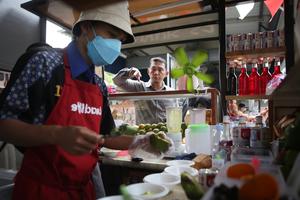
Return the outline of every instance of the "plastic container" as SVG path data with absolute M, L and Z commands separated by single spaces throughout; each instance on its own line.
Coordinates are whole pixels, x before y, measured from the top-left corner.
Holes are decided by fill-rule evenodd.
M 206 109 L 204 108 L 195 108 L 190 110 L 190 115 L 191 117 L 190 124 L 204 124 L 206 121 Z
M 210 155 L 211 153 L 211 141 L 210 130 L 210 126 L 206 124 L 190 124 L 186 130 L 186 149 L 187 153 L 205 154 Z
M 109 196 L 97 199 L 98 200 L 124 200 L 123 196 L 121 195 L 115 195 L 113 196 Z
M 133 184 L 126 186 L 128 192 L 132 197 L 133 199 L 137 199 L 150 200 L 159 199 L 165 196 L 169 193 L 169 189 L 166 187 L 162 185 L 153 184 L 149 183 L 135 183 L 137 184 Z
M 173 175 L 178 176 L 180 177 L 181 173 L 186 172 L 190 174 L 192 176 L 197 176 L 199 171 L 194 168 L 189 166 L 182 166 L 178 165 L 180 166 L 170 166 L 165 168 L 164 171 L 165 172 Z
M 167 107 L 166 110 L 166 119 L 168 131 L 170 133 L 177 133 L 181 131 L 182 117 L 182 107 Z
M 172 189 L 178 184 L 182 181 L 181 180 L 179 176 L 174 175 L 166 173 L 153 173 L 155 174 L 150 174 L 144 177 L 143 181 L 147 183 L 155 184 L 160 185 L 162 185 L 166 187 L 171 190 Z
M 271 151 L 264 149 L 245 148 L 237 147 L 238 148 L 234 148 L 232 152 L 231 157 L 232 162 L 247 162 L 247 163 L 251 162 L 252 158 L 254 157 L 258 159 L 259 159 L 262 164 L 272 164 L 274 158 L 272 155 Z
M 195 165 L 195 162 L 190 160 L 170 160 L 172 161 L 168 161 L 167 160 L 166 165 L 171 166 L 177 166 L 175 167 L 184 166 L 191 166 Z
M 182 134 L 181 132 L 173 133 L 169 133 L 169 131 L 166 135 L 172 140 L 174 144 L 175 150 L 178 150 L 182 144 Z

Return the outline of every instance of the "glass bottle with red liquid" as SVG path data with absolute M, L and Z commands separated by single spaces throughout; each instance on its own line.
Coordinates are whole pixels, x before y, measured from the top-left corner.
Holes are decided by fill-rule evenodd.
M 268 83 L 272 78 L 272 76 L 269 71 L 269 64 L 267 60 L 265 62 L 264 60 L 262 72 L 260 78 L 260 93 L 261 95 L 265 95 L 266 93 L 266 87 Z
M 273 79 L 276 75 L 281 74 L 283 73 L 280 71 L 280 59 L 278 58 L 279 59 L 275 59 L 274 70 L 273 75 L 272 73 L 272 77 Z
M 243 63 L 242 65 L 240 74 L 238 80 L 238 94 L 241 95 L 248 95 L 248 82 L 249 77 L 247 73 L 247 68 L 246 63 Z
M 251 74 L 249 76 L 249 95 L 258 95 L 260 94 L 259 89 L 260 91 L 260 77 L 257 71 L 257 64 L 255 64 L 257 63 L 253 64 L 251 71 Z

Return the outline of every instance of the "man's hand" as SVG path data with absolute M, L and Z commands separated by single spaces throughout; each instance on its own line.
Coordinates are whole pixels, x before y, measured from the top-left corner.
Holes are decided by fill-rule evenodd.
M 129 76 L 131 78 L 135 78 L 140 81 L 140 79 L 142 76 L 140 72 L 137 68 L 132 67 L 131 69 L 130 67 Z
M 79 155 L 90 153 L 92 150 L 96 149 L 98 145 L 102 145 L 104 141 L 104 140 L 100 135 L 89 129 L 84 127 L 78 126 L 68 126 L 66 127 L 55 127 L 52 133 L 52 134 L 54 138 L 54 143 L 62 147 L 63 149 L 72 154 Z

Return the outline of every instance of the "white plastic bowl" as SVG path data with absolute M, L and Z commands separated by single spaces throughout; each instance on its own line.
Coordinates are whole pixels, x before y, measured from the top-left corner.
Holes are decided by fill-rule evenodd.
M 174 160 L 166 162 L 167 165 L 170 166 L 191 166 L 195 164 L 195 163 L 194 161 L 186 160 Z
M 162 185 L 158 185 L 149 183 L 138 183 L 136 184 L 128 185 L 127 188 L 128 193 L 134 198 L 132 199 L 151 200 L 158 199 L 163 197 L 167 195 L 169 191 L 170 190 L 166 187 Z
M 124 200 L 122 196 L 120 195 L 113 195 L 115 196 L 110 196 L 97 199 L 98 200 Z
M 163 185 L 167 187 L 167 188 L 171 190 L 173 187 L 181 182 L 180 177 L 166 173 L 154 173 L 156 174 L 151 174 L 144 177 L 143 181 L 147 183 L 150 183 L 159 185 Z
M 180 176 L 181 173 L 186 172 L 190 174 L 192 176 L 197 176 L 199 171 L 194 168 L 189 166 L 169 166 L 164 169 L 164 172 L 177 176 Z
M 118 152 L 120 152 L 120 150 L 111 149 L 103 147 L 99 150 L 103 153 L 104 156 L 111 157 L 112 158 L 117 156 Z

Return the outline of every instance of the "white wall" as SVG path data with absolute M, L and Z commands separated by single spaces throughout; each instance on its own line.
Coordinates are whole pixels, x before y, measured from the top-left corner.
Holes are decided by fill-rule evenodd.
M 20 3 L 21 4 L 30 0 L 0 0 L 0 25 L 1 29 L 0 34 L 0 69 L 4 69 L 11 70 L 15 63 L 18 57 L 25 51 L 26 47 L 32 43 L 40 41 L 39 17 L 35 15 L 20 7 Z

